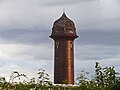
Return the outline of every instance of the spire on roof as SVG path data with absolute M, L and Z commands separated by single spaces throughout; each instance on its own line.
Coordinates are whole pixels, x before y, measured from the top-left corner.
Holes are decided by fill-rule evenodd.
M 65 12 L 65 8 L 63 8 L 63 15 Z

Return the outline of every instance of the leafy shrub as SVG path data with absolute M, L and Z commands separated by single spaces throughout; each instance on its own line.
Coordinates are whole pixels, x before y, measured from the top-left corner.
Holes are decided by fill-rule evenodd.
M 89 73 L 84 71 L 82 71 L 80 75 L 77 78 L 77 85 L 75 86 L 70 86 L 66 84 L 66 81 L 65 81 L 62 83 L 66 85 L 65 86 L 61 85 L 62 86 L 57 85 L 53 85 L 49 78 L 49 75 L 44 71 L 46 70 L 40 69 L 39 68 L 38 74 L 37 72 L 38 76 L 37 80 L 34 78 L 34 77 L 28 82 L 29 81 L 24 82 L 20 80 L 22 80 L 21 77 L 26 78 L 28 77 L 24 74 L 20 74 L 19 72 L 15 71 L 11 74 L 9 82 L 6 81 L 5 77 L 0 77 L 0 90 L 120 90 L 120 77 L 117 75 L 120 74 L 116 72 L 114 67 L 106 67 L 102 68 L 98 62 L 96 62 L 95 69 L 95 73 L 93 77 L 94 78 L 89 79 L 86 75 L 90 74 Z M 16 77 L 19 81 L 17 82 L 15 82 Z M 38 81 L 39 82 L 35 82 L 37 81 Z
M 116 72 L 114 67 L 106 67 L 102 68 L 99 64 L 100 63 L 96 62 L 95 69 L 95 73 L 94 78 L 90 80 L 88 78 L 87 79 L 85 75 L 89 73 L 83 71 L 81 71 L 85 73 L 79 75 L 77 78 L 78 84 L 80 85 L 80 89 L 83 90 L 120 90 L 120 81 L 119 83 L 120 79 L 120 78 L 116 76 L 116 74 L 120 74 Z

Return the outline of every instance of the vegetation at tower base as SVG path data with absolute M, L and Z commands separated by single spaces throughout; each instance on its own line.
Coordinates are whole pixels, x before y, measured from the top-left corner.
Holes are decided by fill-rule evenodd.
M 120 74 L 116 72 L 114 67 L 106 67 L 102 68 L 99 64 L 100 63 L 96 62 L 95 69 L 95 74 L 93 78 L 94 79 L 89 80 L 85 75 L 86 74 L 90 74 L 88 73 L 83 71 L 84 74 L 80 74 L 77 78 L 78 82 L 78 85 L 80 85 L 80 90 L 120 90 L 120 77 L 118 75 Z
M 116 72 L 114 67 L 106 67 L 102 68 L 99 64 L 100 63 L 96 62 L 95 67 L 95 73 L 94 75 L 90 80 L 87 76 L 88 72 L 82 71 L 77 78 L 76 83 L 77 81 L 77 85 L 75 86 L 71 86 L 66 84 L 62 85 L 53 85 L 49 78 L 49 75 L 44 71 L 46 70 L 40 69 L 39 70 L 37 74 L 38 74 L 37 83 L 35 78 L 32 78 L 29 82 L 27 81 L 22 81 L 22 78 L 26 79 L 28 77 L 24 74 L 20 74 L 19 72 L 15 71 L 12 73 L 10 79 L 8 83 L 5 78 L 6 77 L 0 77 L 0 90 L 120 90 L 120 80 L 119 73 Z M 16 84 L 15 81 L 17 79 L 19 80 Z

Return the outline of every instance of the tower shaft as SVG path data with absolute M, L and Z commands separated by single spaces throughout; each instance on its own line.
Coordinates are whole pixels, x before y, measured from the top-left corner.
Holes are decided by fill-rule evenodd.
M 54 64 L 55 65 L 54 67 L 55 71 L 54 69 L 54 83 L 59 84 L 63 84 L 61 83 L 65 82 L 69 84 L 74 84 L 74 49 L 73 40 L 61 39 L 57 39 L 59 40 L 55 40 L 55 54 L 54 61 L 55 59 Z

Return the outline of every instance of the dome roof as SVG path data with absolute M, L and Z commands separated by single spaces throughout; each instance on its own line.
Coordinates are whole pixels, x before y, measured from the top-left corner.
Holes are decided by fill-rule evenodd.
M 75 30 L 75 27 L 74 22 L 67 17 L 65 13 L 63 13 L 63 14 L 59 19 L 54 22 L 53 27 L 61 27 L 74 28 Z
M 52 30 L 52 33 L 50 37 L 53 38 L 59 38 L 64 37 L 65 39 L 65 37 L 74 39 L 78 37 L 76 34 L 76 29 L 73 21 L 68 18 L 64 12 L 63 14 L 59 19 L 54 22 Z

